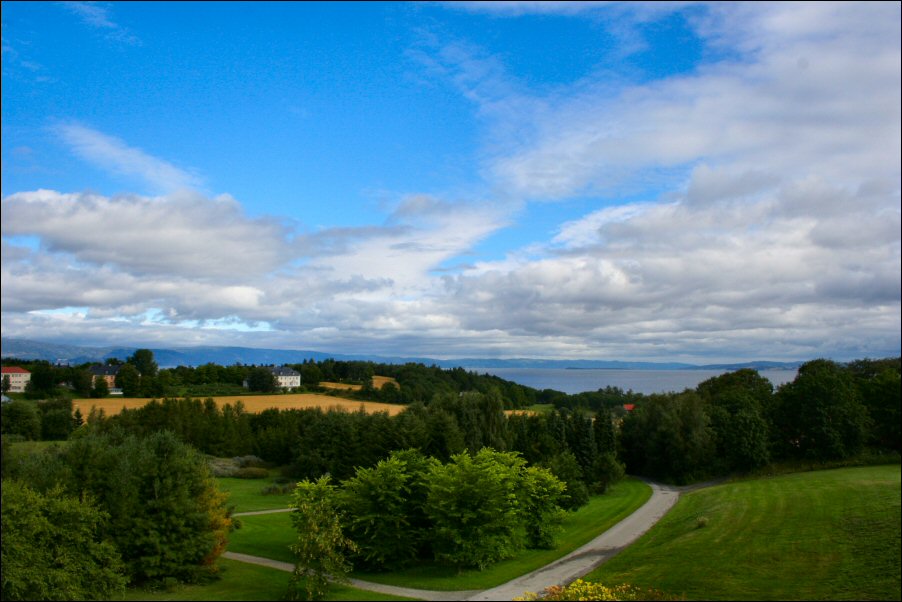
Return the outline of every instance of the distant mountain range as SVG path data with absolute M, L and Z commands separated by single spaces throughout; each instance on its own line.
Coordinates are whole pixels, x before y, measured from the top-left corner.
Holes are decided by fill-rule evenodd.
M 494 369 L 502 368 L 580 369 L 655 370 L 731 370 L 750 368 L 758 370 L 777 369 L 797 369 L 802 362 L 783 362 L 761 361 L 732 364 L 719 364 L 699 365 L 671 362 L 645 362 L 586 360 L 553 360 L 522 358 L 505 359 L 463 358 L 443 360 L 420 357 L 390 357 L 370 355 L 347 355 L 308 350 L 259 349 L 259 348 L 199 346 L 173 349 L 152 349 L 159 367 L 194 366 L 210 363 L 221 365 L 277 365 L 297 363 L 310 359 L 360 360 L 391 364 L 419 363 L 447 368 L 457 367 Z M 16 338 L 1 338 L 0 343 L 0 356 L 22 359 L 38 359 L 59 363 L 75 365 L 94 362 L 103 362 L 109 358 L 125 359 L 134 353 L 137 347 L 93 347 L 48 343 Z

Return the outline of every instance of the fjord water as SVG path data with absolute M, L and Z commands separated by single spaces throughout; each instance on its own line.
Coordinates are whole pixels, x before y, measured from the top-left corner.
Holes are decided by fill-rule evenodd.
M 537 389 L 552 389 L 571 394 L 596 390 L 610 386 L 643 394 L 662 393 L 674 391 L 680 392 L 688 388 L 694 388 L 700 383 L 708 379 L 725 373 L 725 370 L 627 370 L 605 369 L 555 369 L 533 368 L 473 368 L 475 372 L 493 374 L 502 378 Z M 758 373 L 772 382 L 775 388 L 784 383 L 792 381 L 797 374 L 797 370 L 763 370 Z

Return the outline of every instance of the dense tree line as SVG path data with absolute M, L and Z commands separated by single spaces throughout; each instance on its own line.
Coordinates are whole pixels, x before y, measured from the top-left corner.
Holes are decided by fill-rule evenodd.
M 327 359 L 320 361 L 310 360 L 289 366 L 301 373 L 302 391 L 322 391 L 318 385 L 322 382 L 338 382 L 363 385 L 362 390 L 342 394 L 366 400 L 405 404 L 420 402 L 427 403 L 437 394 L 456 394 L 472 391 L 483 393 L 497 391 L 506 409 L 526 407 L 540 401 L 534 389 L 487 374 L 479 374 L 459 368 L 445 370 L 438 367 L 414 363 L 400 365 Z M 276 391 L 276 384 L 268 370 L 263 367 L 243 365 L 222 366 L 210 363 L 195 367 L 183 366 L 159 369 L 151 350 L 140 349 L 123 361 L 115 358 L 106 359 L 106 363 L 120 367 L 115 383 L 126 397 L 202 397 L 224 395 L 240 395 L 249 391 L 269 393 Z M 110 391 L 98 391 L 89 370 L 92 364 L 73 366 L 55 366 L 43 360 L 28 361 L 4 358 L 4 365 L 20 365 L 33 373 L 26 393 L 29 398 L 40 399 L 57 396 L 100 397 L 108 395 Z M 376 374 L 396 379 L 398 387 L 390 383 L 379 389 L 373 389 L 372 378 Z
M 103 433 L 87 426 L 66 445 L 12 458 L 4 440 L 2 469 L 3 487 L 3 599 L 101 599 L 121 590 L 124 584 L 162 583 L 168 580 L 196 582 L 216 574 L 215 559 L 224 551 L 231 522 L 225 503 L 226 497 L 217 488 L 204 457 L 169 431 L 160 431 L 141 437 L 116 429 Z
M 291 477 L 314 478 L 327 473 L 338 479 L 349 478 L 357 466 L 370 467 L 393 450 L 414 448 L 443 461 L 462 451 L 489 447 L 520 452 L 529 463 L 549 466 L 569 484 L 568 491 L 576 505 L 593 490 L 601 491 L 622 473 L 623 465 L 632 473 L 682 482 L 761 467 L 773 461 L 798 460 L 823 462 L 851 457 L 867 448 L 900 451 L 900 358 L 881 360 L 859 360 L 845 365 L 819 359 L 802 365 L 795 380 L 775 390 L 769 381 L 753 370 L 742 370 L 718 376 L 680 393 L 642 395 L 612 387 L 575 395 L 532 389 L 491 376 L 418 364 L 391 365 L 366 362 L 310 361 L 294 366 L 312 378 L 363 382 L 364 388 L 350 396 L 408 404 L 407 410 L 394 418 L 378 414 L 270 410 L 250 416 L 239 404 L 220 409 L 211 401 L 163 399 L 104 421 L 130 432 L 145 434 L 166 428 L 202 451 L 214 455 L 256 454 L 277 465 L 287 465 Z M 31 439 L 65 438 L 85 417 L 66 418 L 72 409 L 64 399 L 33 403 L 19 400 L 4 406 L 3 432 Z M 138 351 L 126 363 L 157 377 L 169 372 L 169 381 L 215 387 L 247 377 L 252 367 L 205 366 L 156 371 L 152 355 Z M 502 411 L 534 402 L 554 404 L 556 412 L 505 416 Z M 369 380 L 375 374 L 393 377 L 399 384 L 375 391 Z M 45 364 L 38 384 L 55 382 L 46 373 L 55 369 Z M 633 412 L 624 411 L 624 404 L 633 404 Z
M 166 429 L 206 454 L 224 457 L 254 454 L 275 465 L 282 466 L 289 477 L 315 479 L 327 473 L 339 481 L 352 477 L 358 467 L 371 467 L 394 450 L 414 449 L 446 463 L 454 455 L 487 447 L 502 451 L 519 451 L 529 463 L 546 466 L 567 483 L 572 508 L 585 503 L 590 491 L 601 491 L 623 476 L 623 468 L 615 459 L 616 442 L 612 418 L 594 420 L 582 412 L 564 410 L 541 414 L 505 415 L 500 395 L 495 391 L 488 393 L 437 394 L 428 405 L 416 402 L 399 414 L 336 411 L 317 408 L 290 410 L 269 409 L 257 414 L 246 413 L 241 402 L 219 408 L 212 399 L 155 399 L 139 409 L 125 409 L 117 415 L 103 418 L 95 412 L 86 418 L 99 433 L 121 431 L 143 436 Z M 605 433 L 596 440 L 599 430 Z
M 352 564 L 372 570 L 403 567 L 419 559 L 432 559 L 457 567 L 486 567 L 527 548 L 553 548 L 554 536 L 565 514 L 559 505 L 566 486 L 547 469 L 531 466 L 518 454 L 483 448 L 474 454 L 460 453 L 444 463 L 414 450 L 394 452 L 371 468 L 359 468 L 352 477 L 335 486 L 329 476 L 300 482 L 294 494 L 292 519 L 299 534 L 293 549 L 298 556 L 294 590 L 298 598 L 315 599 L 324 595 L 328 576 L 347 572 Z
M 772 384 L 753 370 L 741 370 L 709 379 L 693 390 L 663 395 L 650 395 L 638 401 L 634 411 L 625 416 L 621 429 L 621 454 L 629 472 L 679 482 L 685 482 L 762 467 L 772 462 L 797 461 L 823 463 L 856 457 L 866 449 L 899 453 L 902 449 L 899 432 L 902 391 L 900 384 L 900 358 L 884 360 L 861 360 L 844 365 L 824 359 L 803 363 L 794 380 L 774 390 Z

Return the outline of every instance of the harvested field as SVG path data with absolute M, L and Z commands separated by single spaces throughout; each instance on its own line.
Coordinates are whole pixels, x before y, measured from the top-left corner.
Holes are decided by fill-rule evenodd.
M 395 379 L 391 377 L 381 376 L 373 376 L 372 379 L 373 388 L 377 390 L 381 389 L 384 384 L 390 383 L 394 384 L 396 387 L 400 387 Z
M 538 415 L 541 413 L 534 410 L 526 409 L 512 409 L 510 410 L 504 410 L 504 413 L 509 416 L 514 415 L 524 415 L 531 416 Z
M 362 385 L 336 382 L 320 382 L 319 386 L 324 388 L 340 390 L 351 390 L 356 391 L 362 389 Z M 373 376 L 372 379 L 373 388 L 377 390 L 381 389 L 386 383 L 393 383 L 396 387 L 399 386 L 396 380 L 392 377 L 380 376 Z
M 336 382 L 321 382 L 317 385 L 323 388 L 337 390 L 343 390 L 356 391 L 362 389 L 362 385 Z
M 230 396 L 212 398 L 219 407 L 229 404 L 233 405 L 240 400 L 247 412 L 256 413 L 272 408 L 281 409 L 298 409 L 319 407 L 325 410 L 336 408 L 351 412 L 357 411 L 362 407 L 367 413 L 388 412 L 390 416 L 400 413 L 406 406 L 400 405 L 344 399 L 321 394 L 304 393 L 304 394 Z M 85 417 L 93 407 L 103 409 L 106 415 L 118 414 L 124 407 L 131 409 L 142 407 L 149 402 L 151 398 L 123 398 L 112 397 L 100 399 L 74 399 L 72 409 L 78 408 Z

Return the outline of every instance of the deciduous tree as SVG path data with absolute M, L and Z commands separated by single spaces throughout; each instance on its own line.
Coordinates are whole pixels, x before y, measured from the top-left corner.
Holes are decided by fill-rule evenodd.
M 298 484 L 292 496 L 291 509 L 291 522 L 297 532 L 297 538 L 291 549 L 297 559 L 290 583 L 289 599 L 316 600 L 322 599 L 328 591 L 330 581 L 346 581 L 351 568 L 346 556 L 357 548 L 355 544 L 344 535 L 337 506 L 337 492 L 329 476 L 324 476 L 315 481 L 304 480 Z
M 106 599 L 124 594 L 126 580 L 123 564 L 114 545 L 102 538 L 102 526 L 108 517 L 89 500 L 66 496 L 60 487 L 42 494 L 17 481 L 5 481 L 2 485 L 2 599 L 7 600 L 85 600 Z

